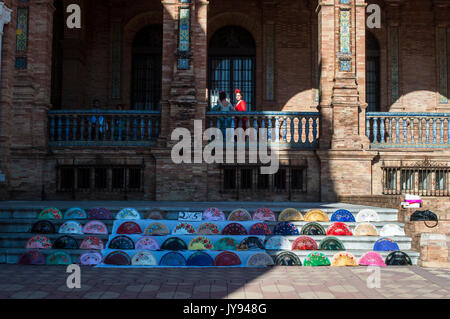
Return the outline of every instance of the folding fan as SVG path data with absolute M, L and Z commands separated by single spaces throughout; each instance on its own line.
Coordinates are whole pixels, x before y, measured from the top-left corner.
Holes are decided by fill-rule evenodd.
M 165 211 L 158 209 L 154 209 L 150 211 L 145 215 L 145 219 L 154 220 L 163 220 L 164 218 Z
M 326 235 L 326 232 L 323 226 L 318 223 L 314 222 L 310 222 L 303 226 L 301 232 L 302 235 L 315 236 L 322 236 Z
M 118 220 L 140 220 L 141 218 L 140 214 L 139 213 L 136 209 L 132 208 L 125 208 L 123 209 L 117 213 L 116 218 Z
M 385 261 L 387 266 L 411 266 L 412 264 L 411 258 L 405 253 L 401 251 L 396 251 L 391 253 L 387 256 Z
M 38 251 L 30 250 L 31 251 L 26 251 L 19 259 L 18 264 L 27 265 L 45 265 L 45 258 L 43 254 Z
M 299 232 L 295 225 L 289 222 L 279 222 L 275 227 L 273 233 L 274 235 L 291 236 L 299 235 Z
M 183 255 L 177 252 L 169 252 L 162 257 L 159 263 L 160 265 L 165 266 L 175 266 L 177 267 L 182 266 L 186 266 L 186 260 Z
M 187 261 L 187 266 L 198 266 L 209 267 L 214 266 L 214 261 L 212 257 L 208 254 L 204 252 L 197 252 L 195 253 L 194 253 L 190 256 L 189 257 Z
M 296 239 L 292 245 L 292 250 L 318 250 L 318 246 L 316 241 L 312 238 L 307 236 L 301 236 Z
M 248 221 L 252 220 L 252 218 L 250 214 L 247 210 L 243 209 L 237 209 L 233 211 L 232 211 L 228 217 L 228 220 L 231 221 Z
M 363 209 L 357 214 L 356 218 L 356 222 L 376 222 L 380 221 L 379 215 L 373 210 L 371 209 Z
M 128 250 L 134 250 L 135 246 L 133 241 L 130 237 L 123 235 L 112 238 L 109 243 L 108 246 L 109 249 Z
M 272 235 L 272 231 L 270 229 L 268 224 L 261 222 L 254 224 L 250 227 L 249 231 L 249 235 Z
M 359 261 L 359 265 L 366 266 L 374 266 L 385 267 L 386 265 L 382 257 L 379 253 L 372 251 L 368 251 L 370 252 L 367 252 L 361 257 Z
M 334 237 L 326 237 L 321 241 L 319 246 L 319 250 L 329 250 L 334 251 L 345 250 L 344 244 L 338 239 Z
M 230 237 L 224 237 L 216 242 L 214 245 L 214 249 L 220 251 L 236 250 L 238 245 L 238 242 L 232 238 Z
M 165 225 L 161 222 L 154 222 L 147 226 L 144 232 L 145 235 L 154 236 L 165 236 L 170 234 L 170 231 L 166 225 Z
M 88 219 L 93 220 L 108 220 L 112 219 L 112 213 L 107 209 L 102 207 L 100 208 L 95 208 L 88 212 Z
M 79 262 L 81 265 L 90 266 L 94 266 L 99 264 L 102 262 L 103 258 L 101 254 L 97 252 L 85 252 L 87 253 L 83 253 L 80 257 Z
M 405 232 L 399 225 L 395 224 L 388 224 L 384 226 L 380 232 L 380 236 L 384 237 L 393 236 L 393 237 L 398 236 L 405 236 Z
M 103 234 L 107 235 L 108 234 L 108 230 L 105 224 L 97 220 L 96 220 L 88 222 L 85 226 L 84 226 L 82 231 L 83 231 L 84 234 Z
M 164 250 L 177 251 L 186 250 L 188 249 L 186 243 L 181 239 L 177 237 L 170 237 L 172 238 L 168 238 L 161 246 L 161 249 Z
M 242 242 L 238 245 L 246 248 L 241 250 L 253 250 L 264 249 L 264 245 L 262 241 L 257 237 L 248 237 L 241 241 Z
M 58 238 L 53 244 L 53 249 L 79 249 L 79 246 L 77 240 L 71 236 L 66 235 Z
M 253 214 L 253 220 L 266 221 L 276 221 L 276 217 L 274 213 L 271 209 L 267 208 L 258 208 Z
M 318 209 L 314 209 L 307 212 L 307 213 L 305 216 L 305 221 L 312 222 L 329 222 L 329 219 L 327 214 L 321 210 Z
M 158 264 L 156 257 L 150 252 L 148 251 L 140 251 L 133 255 L 133 256 L 131 260 L 131 264 L 133 265 L 140 266 L 157 266 Z
M 72 260 L 70 255 L 65 252 L 55 252 L 47 256 L 46 261 L 46 265 L 70 265 L 72 264 Z
M 274 265 L 274 262 L 272 258 L 266 253 L 260 252 L 262 253 L 257 253 L 251 256 L 247 259 L 247 266 L 252 267 L 265 267 L 269 266 Z
M 180 222 L 182 223 L 178 223 L 176 227 L 173 228 L 172 233 L 172 234 L 183 235 L 191 235 L 196 233 L 195 228 L 191 224 L 184 222 Z
M 28 240 L 26 245 L 26 249 L 50 249 L 52 246 L 52 244 L 50 240 L 46 236 L 40 235 L 35 235 Z
M 234 266 L 241 265 L 241 261 L 238 255 L 232 252 L 223 252 L 216 256 L 214 260 L 214 265 L 217 266 Z
M 131 260 L 129 256 L 129 255 L 122 251 L 114 251 L 110 253 L 104 258 L 104 264 L 111 265 L 122 266 L 126 266 L 131 265 Z
M 248 235 L 246 228 L 242 225 L 238 223 L 232 223 L 225 226 L 222 231 L 222 235 Z
M 302 264 L 300 258 L 295 254 L 291 252 L 283 252 L 275 256 L 275 264 L 279 266 L 302 266 Z
M 116 232 L 118 234 L 141 234 L 142 232 L 142 230 L 138 223 L 131 221 L 125 221 L 127 222 L 123 222 L 118 228 Z
M 42 210 L 38 216 L 38 219 L 62 219 L 62 215 L 59 209 L 55 208 L 47 208 L 43 210 Z
M 281 212 L 278 218 L 279 221 L 287 221 L 285 222 L 294 221 L 302 221 L 304 220 L 303 216 L 297 209 L 291 208 L 287 208 Z
M 343 209 L 340 209 L 333 213 L 331 220 L 333 222 L 354 222 L 356 221 L 355 218 L 351 212 L 347 210 Z
M 52 234 L 56 232 L 55 230 L 55 226 L 49 221 L 47 220 L 40 220 L 34 224 L 31 230 L 31 233 L 38 234 Z
M 193 238 L 189 244 L 188 249 L 191 250 L 208 250 L 213 249 L 213 246 L 211 242 L 207 237 L 201 236 L 199 237 Z
M 68 221 L 63 224 L 60 227 L 58 232 L 61 234 L 83 234 L 82 229 L 82 227 L 80 223 L 75 221 Z
M 82 243 L 80 245 L 80 249 L 87 250 L 102 250 L 104 249 L 104 245 L 103 241 L 99 238 L 94 236 L 87 236 L 87 237 L 83 239 Z
M 321 266 L 329 266 L 332 264 L 331 263 L 328 257 L 322 253 L 318 252 L 313 252 L 308 255 L 304 262 L 304 266 L 314 266 L 312 267 Z
M 375 251 L 398 251 L 400 250 L 398 244 L 391 239 L 389 238 L 381 238 L 376 241 L 376 242 L 373 249 Z
M 271 237 L 266 241 L 265 245 L 265 249 L 268 250 L 290 250 L 291 246 L 290 242 L 287 238 L 280 236 L 273 236 L 275 237 Z
M 375 226 L 369 223 L 361 223 L 357 225 L 354 232 L 354 236 L 378 236 L 378 232 Z
M 135 249 L 140 250 L 159 250 L 160 248 L 160 246 L 156 239 L 152 238 L 154 237 L 145 236 L 141 238 L 135 243 Z
M 327 230 L 327 236 L 351 236 L 353 235 L 350 229 L 345 223 L 339 222 L 334 222 Z
M 64 215 L 64 219 L 87 219 L 87 214 L 85 210 L 77 207 L 75 207 L 67 210 Z
M 202 217 L 203 220 L 210 221 L 225 221 L 226 219 L 224 213 L 220 209 L 216 208 L 208 208 L 204 210 Z
M 347 252 L 340 252 L 336 254 L 335 254 L 331 262 L 331 266 L 358 266 L 358 263 L 356 259 L 351 253 Z
M 200 225 L 197 230 L 197 234 L 202 235 L 219 235 L 220 233 L 219 227 L 213 223 L 212 223 L 207 222 Z

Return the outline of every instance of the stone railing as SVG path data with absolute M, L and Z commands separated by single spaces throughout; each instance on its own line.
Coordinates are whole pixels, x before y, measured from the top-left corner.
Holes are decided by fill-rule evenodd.
M 450 113 L 389 113 L 373 112 L 366 114 L 366 135 L 370 140 L 372 148 L 450 148 Z
M 206 124 L 209 128 L 213 127 L 220 128 L 224 133 L 227 128 L 231 129 L 234 135 L 234 129 L 239 128 L 247 129 L 251 127 L 257 129 L 267 129 L 267 134 L 263 135 L 269 142 L 278 140 L 281 147 L 307 149 L 313 149 L 318 147 L 319 137 L 319 127 L 320 113 L 316 112 L 268 112 L 207 112 L 206 120 Z M 246 139 L 260 139 L 258 132 L 258 136 L 250 136 Z
M 156 141 L 158 137 L 160 126 L 160 111 L 125 111 L 103 110 L 57 110 L 48 112 L 48 124 L 49 146 L 115 146 L 119 145 L 124 146 L 140 146 L 153 145 Z

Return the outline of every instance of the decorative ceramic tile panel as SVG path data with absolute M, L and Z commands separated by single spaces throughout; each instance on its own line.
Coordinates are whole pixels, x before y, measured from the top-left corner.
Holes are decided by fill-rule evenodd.
M 266 101 L 274 101 L 274 79 L 275 47 L 275 28 L 274 24 L 268 24 L 266 27 L 266 85 Z
M 15 68 L 18 69 L 27 69 L 27 58 L 25 57 L 16 57 L 15 62 Z
M 439 104 L 448 104 L 448 96 L 447 98 L 448 90 L 448 74 L 447 69 L 448 71 L 447 62 L 447 29 L 444 27 L 439 27 L 437 31 L 437 39 L 439 59 L 439 85 L 440 99 Z
M 188 54 L 190 47 L 190 8 L 180 8 L 179 17 L 179 44 L 178 49 L 179 53 L 178 66 L 179 69 L 189 69 L 189 61 Z
M 390 38 L 390 52 L 391 50 L 390 59 L 391 59 L 390 66 L 390 71 L 391 93 L 391 104 L 395 103 L 399 97 L 399 47 L 398 49 L 399 36 L 398 27 L 394 26 L 389 28 Z
M 351 53 L 350 34 L 350 11 L 348 10 L 341 10 L 340 13 L 340 53 L 347 54 Z
M 112 99 L 121 99 L 121 76 L 122 56 L 122 52 L 121 48 L 122 42 L 122 29 L 120 23 L 114 23 L 112 26 L 112 86 Z
M 22 52 L 27 50 L 28 38 L 28 15 L 29 11 L 28 8 L 18 8 L 17 11 L 17 18 L 16 39 L 16 50 Z

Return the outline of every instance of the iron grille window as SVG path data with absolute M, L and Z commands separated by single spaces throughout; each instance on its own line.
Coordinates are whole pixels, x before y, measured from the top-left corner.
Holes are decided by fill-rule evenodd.
M 113 168 L 112 171 L 112 188 L 115 189 L 120 189 L 124 188 L 125 180 L 125 169 L 123 168 Z
M 78 181 L 77 185 L 78 189 L 90 189 L 90 182 L 91 178 L 90 173 L 90 168 L 78 168 L 77 171 L 77 181 Z
M 306 170 L 303 168 L 295 168 L 291 169 L 291 189 L 294 190 L 305 190 L 304 181 L 305 183 L 305 176 Z
M 274 176 L 274 188 L 277 190 L 286 190 L 286 169 L 279 169 L 277 173 Z
M 133 43 L 132 82 L 132 108 L 139 110 L 160 110 L 162 71 L 162 25 L 152 25 L 145 28 L 138 32 Z
M 223 175 L 224 189 L 227 190 L 232 190 L 236 189 L 236 169 L 232 168 L 228 169 L 224 169 Z
M 253 181 L 253 169 L 241 169 L 240 173 L 241 181 L 241 189 L 244 190 L 250 190 L 252 189 Z
M 141 169 L 139 168 L 133 168 L 129 169 L 129 188 L 132 189 L 139 189 L 141 184 Z
M 450 192 L 448 180 L 449 176 L 450 167 L 383 167 L 384 184 L 383 185 L 383 194 L 390 195 L 398 195 L 406 193 L 422 196 L 449 196 Z M 400 183 L 396 183 L 398 178 L 400 178 Z
M 378 41 L 372 33 L 367 32 L 366 37 L 366 99 L 368 104 L 367 111 L 370 112 L 380 112 L 380 49 Z
M 258 190 L 268 190 L 270 185 L 269 182 L 269 175 L 265 174 L 261 174 L 259 168 L 258 171 L 258 181 L 257 186 Z
M 107 188 L 107 169 L 105 168 L 95 168 L 95 188 L 98 189 L 103 189 Z
M 72 190 L 74 186 L 75 178 L 75 173 L 73 168 L 64 168 L 62 169 L 61 170 L 61 189 L 66 190 Z
M 236 105 L 235 95 L 234 93 L 235 89 L 240 89 L 246 102 L 247 107 L 247 111 L 254 110 L 255 98 L 255 68 L 256 45 L 252 35 L 246 29 L 236 26 L 228 26 L 218 30 L 211 39 L 209 47 L 208 82 L 210 104 L 211 108 L 217 104 L 219 92 L 224 91 L 231 102 Z

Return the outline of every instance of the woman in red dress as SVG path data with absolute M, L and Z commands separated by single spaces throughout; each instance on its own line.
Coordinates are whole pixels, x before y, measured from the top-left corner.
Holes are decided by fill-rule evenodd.
M 243 97 L 242 92 L 238 89 L 235 90 L 235 91 L 237 103 L 235 107 L 235 111 L 240 112 L 246 112 L 246 103 L 243 99 Z M 246 129 L 246 120 L 245 116 L 242 120 L 242 127 L 245 131 Z M 238 124 L 239 123 L 236 123 L 236 127 L 239 127 Z

